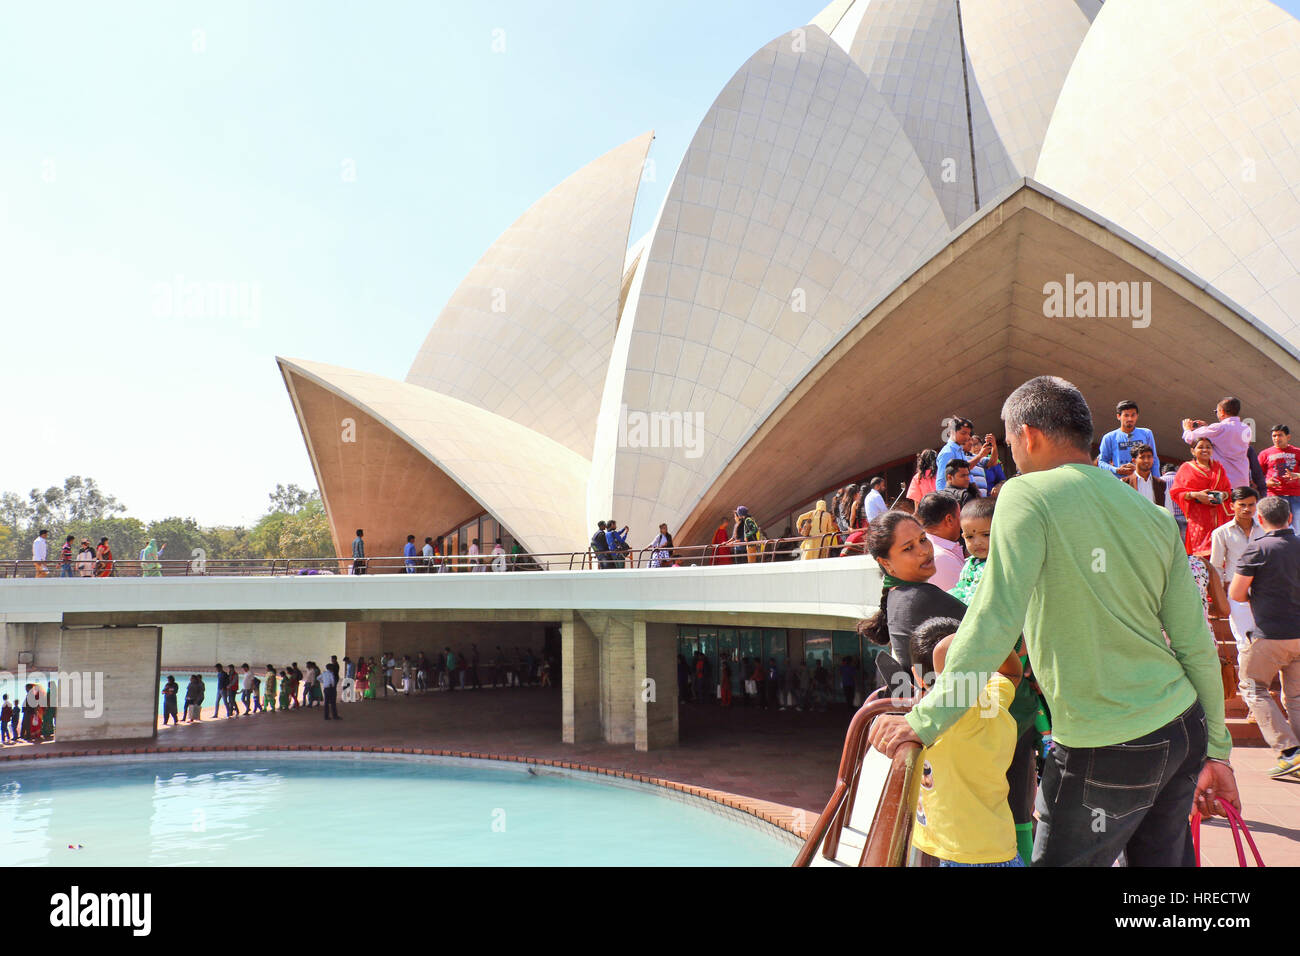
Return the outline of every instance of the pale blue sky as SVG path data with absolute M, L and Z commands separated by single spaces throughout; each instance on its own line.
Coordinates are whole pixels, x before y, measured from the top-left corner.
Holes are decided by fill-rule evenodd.
M 631 238 L 647 230 L 697 123 L 728 78 L 759 46 L 815 16 L 826 0 L 669 0 L 651 5 L 597 0 L 345 3 L 333 0 L 31 4 L 4 0 L 0 54 L 0 299 L 0 390 L 5 406 L 0 491 L 45 487 L 72 473 L 93 476 L 141 517 L 193 516 L 205 524 L 252 521 L 275 482 L 315 483 L 274 359 L 277 354 L 335 363 L 401 379 L 446 298 L 488 245 L 538 197 L 589 160 L 652 127 L 657 177 L 641 189 Z M 258 292 L 257 316 L 186 314 L 160 295 L 181 276 L 185 282 L 241 283 Z M 1278 4 L 1300 14 L 1300 0 Z

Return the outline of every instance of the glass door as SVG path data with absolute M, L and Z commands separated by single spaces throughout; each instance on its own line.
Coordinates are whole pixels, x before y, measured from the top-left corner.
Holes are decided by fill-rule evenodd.
M 730 681 L 733 697 L 741 692 L 741 680 L 739 662 L 739 642 L 736 629 L 719 629 L 717 647 L 718 652 L 715 673 L 717 679 L 714 683 L 721 683 L 724 661 L 730 671 Z

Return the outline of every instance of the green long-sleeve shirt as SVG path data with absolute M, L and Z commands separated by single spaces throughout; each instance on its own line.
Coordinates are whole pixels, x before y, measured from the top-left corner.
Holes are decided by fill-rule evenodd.
M 1106 472 L 1090 465 L 1071 464 L 1010 479 L 1000 493 L 993 522 L 988 563 L 932 693 L 912 711 L 907 720 L 927 747 L 974 702 L 943 696 L 962 684 L 953 675 L 990 673 L 1002 664 L 1023 628 L 1028 654 L 1052 714 L 1055 738 L 1067 747 L 1105 747 L 1142 737 L 1169 723 L 1199 699 L 1206 714 L 1210 756 L 1226 758 L 1232 746 L 1225 722 L 1219 661 L 1173 517 Z

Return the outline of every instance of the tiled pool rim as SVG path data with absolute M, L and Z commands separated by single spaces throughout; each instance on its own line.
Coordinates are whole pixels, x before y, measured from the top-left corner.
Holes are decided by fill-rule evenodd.
M 760 830 L 783 841 L 794 850 L 801 846 L 813 821 L 807 812 L 765 801 L 634 772 L 544 758 L 434 749 L 387 747 L 365 747 L 352 745 L 322 746 L 285 744 L 281 745 L 245 745 L 194 747 L 149 747 L 47 751 L 36 748 L 0 751 L 0 761 L 76 760 L 80 762 L 118 762 L 140 758 L 176 757 L 199 758 L 216 754 L 266 754 L 287 757 L 348 757 L 413 758 L 432 763 L 464 764 L 479 761 L 521 764 L 545 768 L 566 776 L 611 777 L 610 781 L 698 805 Z

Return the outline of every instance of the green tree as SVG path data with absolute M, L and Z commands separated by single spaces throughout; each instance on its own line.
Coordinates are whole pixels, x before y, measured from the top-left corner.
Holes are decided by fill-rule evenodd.
M 296 514 L 313 501 L 319 502 L 319 494 L 315 489 L 309 492 L 292 483 L 287 486 L 277 484 L 275 490 L 267 496 L 272 502 L 267 512 L 272 513 L 280 512 L 288 514 Z
M 329 526 L 318 491 L 279 483 L 269 495 L 270 507 L 251 529 L 241 526 L 202 527 L 195 518 L 170 517 L 148 524 L 126 515 L 126 508 L 115 497 L 104 493 L 93 479 L 75 475 L 67 477 L 61 486 L 30 490 L 26 495 L 10 492 L 0 493 L 0 560 L 30 559 L 30 543 L 40 528 L 49 528 L 52 545 L 57 547 L 69 533 L 78 542 L 84 538 L 97 546 L 101 537 L 108 537 L 116 560 L 135 561 L 151 536 L 168 545 L 163 560 L 193 560 L 195 549 L 202 549 L 206 561 L 291 557 L 316 557 L 334 554 Z
M 281 524 L 278 545 L 279 557 L 296 558 L 333 556 L 334 550 L 330 526 L 319 498 L 308 502 L 298 513 L 286 516 Z
M 74 522 L 99 520 L 112 515 L 125 513 L 126 507 L 118 502 L 115 497 L 102 494 L 94 479 L 86 479 L 76 475 L 67 477 L 62 487 L 52 485 L 43 492 L 34 488 L 28 493 L 32 519 L 49 529 L 60 528 Z
M 210 560 L 240 560 L 252 557 L 249 529 L 241 526 L 218 526 L 205 529 L 211 550 L 208 556 Z
M 169 517 L 152 523 L 147 528 L 147 538 L 154 538 L 160 547 L 166 546 L 161 558 L 166 562 L 193 561 L 201 556 L 205 563 L 209 556 L 209 540 L 204 531 L 193 518 Z M 164 564 L 167 573 L 181 573 L 182 566 Z

